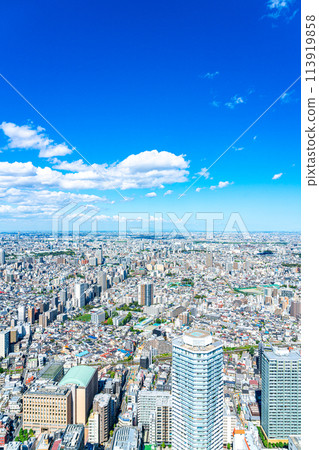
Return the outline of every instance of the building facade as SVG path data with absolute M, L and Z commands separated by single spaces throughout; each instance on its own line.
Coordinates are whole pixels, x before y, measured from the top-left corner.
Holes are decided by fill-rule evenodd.
M 37 432 L 42 433 L 48 432 L 51 433 L 62 429 L 64 430 L 67 425 L 72 423 L 72 418 L 71 391 L 67 388 L 62 388 L 56 385 L 43 387 L 34 385 L 23 395 L 23 428 L 27 429 L 31 429 Z
M 100 310 L 96 310 L 92 312 L 91 313 L 91 322 L 95 324 L 95 325 L 99 325 L 103 322 L 105 321 L 105 311 L 102 309 L 98 309 Z
M 92 444 L 99 444 L 100 442 L 100 427 L 99 425 L 100 421 L 100 417 L 99 413 L 95 412 L 92 412 L 89 417 L 88 422 L 88 442 Z
M 195 330 L 173 340 L 172 373 L 172 450 L 221 450 L 223 446 L 223 381 L 222 377 L 223 361 L 223 353 L 221 341 L 214 341 L 210 333 L 199 330 Z
M 287 349 L 281 350 L 274 348 L 272 351 L 264 351 L 262 355 L 262 385 L 261 408 L 261 425 L 267 437 L 271 442 L 282 441 L 288 442 L 289 435 L 301 435 L 301 357 L 299 353 L 295 351 L 290 351 Z
M 83 283 L 78 283 L 75 285 L 74 292 L 74 306 L 78 308 L 83 308 L 81 307 L 85 306 L 85 284 Z
M 163 443 L 170 445 L 172 441 L 172 396 L 163 397 L 165 396 L 160 396 L 156 398 L 155 411 L 151 413 L 150 417 L 149 436 L 149 443 L 153 445 L 160 445 Z
M 86 424 L 89 412 L 92 406 L 94 396 L 95 396 L 98 391 L 98 379 L 97 370 L 93 367 L 82 365 L 77 365 L 79 366 L 72 367 L 65 375 L 59 383 L 60 386 L 70 386 L 72 393 L 73 424 Z
M 0 357 L 4 358 L 8 355 L 9 351 L 10 337 L 10 331 L 2 331 L 0 334 Z
M 138 301 L 139 305 L 144 306 L 150 306 L 153 304 L 154 300 L 154 287 L 153 283 L 143 283 L 145 284 L 140 284 L 138 287 Z
M 102 393 L 94 396 L 93 407 L 93 414 L 98 414 L 99 420 L 99 435 L 97 443 L 102 444 L 108 441 L 112 422 L 111 417 L 111 395 L 106 393 Z

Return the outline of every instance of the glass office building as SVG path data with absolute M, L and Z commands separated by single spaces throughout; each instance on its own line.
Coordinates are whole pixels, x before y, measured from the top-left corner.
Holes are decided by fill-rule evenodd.
M 223 381 L 222 377 L 223 361 L 223 353 L 221 341 L 215 341 L 210 333 L 199 330 L 195 330 L 173 340 L 172 369 L 172 450 L 221 450 L 223 446 Z
M 288 440 L 289 435 L 301 435 L 301 358 L 298 352 L 285 349 L 278 349 L 274 348 L 273 351 L 264 351 L 262 355 L 262 386 L 261 409 L 261 425 L 269 440 Z

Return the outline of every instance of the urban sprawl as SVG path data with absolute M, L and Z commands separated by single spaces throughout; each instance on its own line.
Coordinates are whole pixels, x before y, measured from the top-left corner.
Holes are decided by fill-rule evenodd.
M 133 450 L 171 448 L 175 450 L 257 450 L 267 448 L 300 449 L 301 418 L 300 293 L 300 236 L 292 233 L 253 233 L 248 240 L 234 234 L 216 235 L 210 239 L 198 232 L 185 239 L 181 237 L 156 239 L 135 235 L 124 237 L 106 234 L 55 237 L 48 234 L 0 234 L 0 447 L 6 450 Z

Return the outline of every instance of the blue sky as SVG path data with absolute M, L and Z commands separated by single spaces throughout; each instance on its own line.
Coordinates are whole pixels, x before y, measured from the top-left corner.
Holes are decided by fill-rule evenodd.
M 194 182 L 234 140 L 278 98 L 300 75 L 300 3 L 294 0 L 194 1 L 68 1 L 21 1 L 2 2 L 0 15 L 1 73 L 51 122 L 67 141 L 48 125 L 4 80 L 0 78 L 0 213 L 2 217 L 0 231 L 50 230 L 52 214 L 72 201 L 92 205 L 99 210 L 99 229 L 116 229 L 118 215 L 127 212 L 143 213 L 174 212 L 180 217 L 186 212 L 223 212 L 226 218 L 233 212 L 239 212 L 249 230 L 277 230 L 298 231 L 300 227 L 300 82 L 296 83 L 204 176 Z M 186 194 L 179 197 L 193 183 Z M 198 226 L 191 221 L 193 230 Z

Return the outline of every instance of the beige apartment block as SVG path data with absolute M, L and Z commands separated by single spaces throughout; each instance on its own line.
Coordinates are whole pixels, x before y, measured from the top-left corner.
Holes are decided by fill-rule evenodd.
M 23 428 L 32 429 L 37 433 L 52 432 L 65 428 L 68 424 L 72 423 L 72 405 L 71 390 L 65 387 L 60 387 L 56 385 L 41 387 L 43 386 L 33 385 L 23 396 Z

